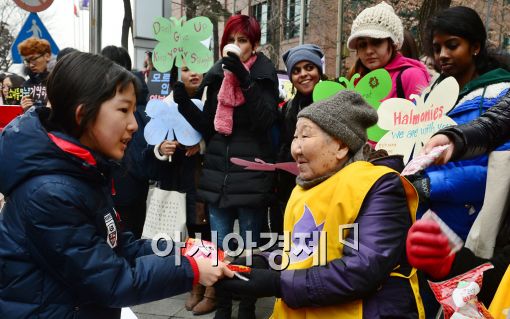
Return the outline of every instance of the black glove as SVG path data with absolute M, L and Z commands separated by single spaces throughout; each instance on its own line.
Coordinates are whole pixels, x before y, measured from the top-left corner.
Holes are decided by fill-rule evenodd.
M 179 81 L 175 83 L 173 90 L 173 97 L 175 102 L 179 105 L 186 105 L 191 102 L 191 100 L 188 95 L 185 89 L 184 83 L 180 81 Z
M 249 281 L 245 281 L 236 277 L 231 279 L 229 278 L 218 281 L 214 286 L 221 293 L 225 291 L 234 294 L 242 296 L 259 298 L 264 297 L 281 297 L 280 271 L 269 269 L 259 269 L 253 268 L 249 274 L 243 273 L 242 275 L 250 279 Z
M 239 57 L 235 54 L 231 52 L 226 53 L 228 56 L 223 58 L 222 64 L 224 69 L 231 71 L 237 78 L 239 82 L 242 89 L 248 89 L 251 83 L 249 71 L 245 68 Z
M 428 204 L 430 201 L 430 179 L 424 174 L 420 173 L 416 173 L 416 174 L 405 176 L 413 185 L 417 191 L 419 198 L 420 202 L 420 206 L 422 206 L 422 204 Z

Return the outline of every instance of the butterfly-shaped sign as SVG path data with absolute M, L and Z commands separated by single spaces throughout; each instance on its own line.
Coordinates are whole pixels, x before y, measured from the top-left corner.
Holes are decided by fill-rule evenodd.
M 144 137 L 149 145 L 157 145 L 166 140 L 176 140 L 181 144 L 188 146 L 192 146 L 198 144 L 202 138 L 200 133 L 195 130 L 178 111 L 178 106 L 173 100 L 173 95 L 171 95 L 164 100 L 154 99 L 149 101 L 146 107 L 146 113 L 151 119 L 147 124 L 144 131 Z M 192 101 L 202 112 L 203 108 L 203 102 L 193 98 Z
M 184 21 L 185 18 L 178 19 L 174 17 L 167 19 L 163 17 L 156 17 L 153 24 L 153 29 L 155 37 L 159 42 L 154 49 L 152 60 L 155 68 L 162 73 L 170 71 L 175 63 L 176 67 L 181 67 L 183 63 L 191 70 L 198 73 L 205 73 L 213 66 L 213 54 L 209 47 L 212 36 L 213 26 L 210 20 L 206 17 L 196 17 L 188 21 Z
M 229 160 L 234 164 L 245 167 L 246 170 L 270 171 L 274 171 L 277 169 L 283 170 L 297 176 L 299 174 L 299 170 L 296 162 L 268 163 L 260 159 L 256 158 L 252 161 L 245 160 L 240 158 L 233 157 Z
M 384 69 L 378 69 L 370 72 L 360 79 L 356 86 L 354 83 L 361 76 L 358 74 L 353 75 L 350 81 L 344 77 L 339 77 L 338 82 L 330 81 L 323 81 L 318 83 L 315 87 L 313 93 L 313 100 L 314 102 L 325 99 L 333 95 L 342 90 L 348 89 L 353 90 L 362 95 L 367 102 L 376 110 L 378 109 L 382 99 L 386 98 L 392 88 L 392 81 L 388 72 Z M 368 138 L 373 141 L 378 141 L 387 132 L 382 129 L 376 124 L 367 130 Z
M 412 154 L 418 154 L 426 141 L 436 132 L 442 128 L 457 124 L 447 114 L 455 105 L 459 91 L 459 86 L 456 80 L 452 77 L 448 77 L 435 86 L 429 93 L 425 92 L 421 95 L 411 95 L 410 98 L 415 100 L 416 104 L 409 100 L 398 98 L 393 98 L 383 101 L 378 110 L 378 114 L 379 118 L 378 125 L 382 128 L 389 131 L 379 140 L 375 149 L 384 149 L 391 155 L 396 154 L 400 154 L 404 156 L 404 162 L 408 162 Z

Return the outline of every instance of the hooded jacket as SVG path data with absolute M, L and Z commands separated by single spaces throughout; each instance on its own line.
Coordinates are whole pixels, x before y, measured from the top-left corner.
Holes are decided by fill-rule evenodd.
M 389 73 L 392 80 L 392 88 L 386 99 L 398 97 L 397 90 L 397 77 L 401 72 L 401 82 L 403 91 L 406 99 L 409 99 L 410 94 L 420 94 L 429 84 L 430 76 L 426 67 L 422 62 L 402 56 L 400 53 L 396 53 L 395 57 L 384 67 Z
M 453 161 L 441 166 L 432 166 L 425 170 L 427 176 L 430 180 L 430 208 L 440 216 L 464 241 L 467 237 L 469 230 L 482 206 L 485 192 L 488 159 L 488 155 L 481 155 L 467 160 Z M 480 76 L 467 84 L 460 93 L 457 104 L 447 115 L 458 124 L 464 124 L 477 118 L 501 100 L 510 89 L 510 72 L 502 69 L 495 69 Z M 499 146 L 498 150 L 510 150 L 510 142 Z M 419 211 L 422 215 L 426 207 Z
M 477 119 L 464 125 L 451 127 L 437 132 L 436 134 L 445 134 L 451 138 L 455 146 L 452 160 L 466 159 L 489 152 L 510 139 L 510 93 L 507 91 L 506 95 L 495 105 Z M 486 305 L 490 304 L 502 279 L 505 272 L 510 264 L 510 209 L 507 208 L 498 232 L 493 256 L 489 260 L 475 256 L 468 248 L 464 247 L 457 253 L 450 272 L 449 277 L 452 277 L 464 273 L 486 262 L 491 262 L 495 268 L 484 273 L 482 286 L 483 288 L 478 295 L 478 299 Z
M 182 267 L 177 267 L 175 256 L 160 257 L 152 254 L 151 241 L 143 240 L 134 241 L 132 234 L 121 232 L 110 194 L 109 164 L 105 159 L 79 143 L 76 139 L 56 131 L 46 131 L 45 124 L 49 111 L 45 108 L 30 110 L 10 123 L 0 134 L 0 192 L 6 195 L 6 203 L 0 216 L 0 318 L 120 318 L 120 308 L 164 298 L 190 290 L 194 277 L 193 270 L 186 258 L 181 259 Z

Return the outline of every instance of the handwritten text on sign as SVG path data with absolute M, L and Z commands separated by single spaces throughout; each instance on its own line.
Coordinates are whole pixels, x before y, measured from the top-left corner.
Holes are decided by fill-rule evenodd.
M 191 70 L 198 73 L 204 73 L 208 71 L 213 64 L 213 56 L 212 52 L 209 48 L 210 40 L 212 37 L 213 26 L 209 19 L 205 17 L 197 17 L 187 21 L 173 17 L 169 19 L 158 17 L 153 24 L 153 29 L 155 37 L 159 42 L 155 48 L 153 56 L 153 62 L 156 69 L 161 72 L 167 72 L 173 67 L 174 63 L 178 67 L 185 65 Z
M 410 98 L 415 100 L 416 104 L 408 100 L 399 98 L 394 98 L 386 100 L 381 104 L 378 110 L 379 119 L 378 124 L 380 127 L 388 131 L 380 140 L 376 145 L 376 149 L 383 149 L 387 150 L 389 154 L 397 154 L 404 155 L 404 161 L 406 162 L 410 159 L 411 153 L 417 154 L 422 147 L 435 132 L 447 126 L 455 125 L 456 123 L 446 115 L 454 106 L 458 96 L 459 90 L 458 84 L 452 76 L 441 81 L 430 93 L 425 100 L 425 93 L 421 95 L 411 95 Z

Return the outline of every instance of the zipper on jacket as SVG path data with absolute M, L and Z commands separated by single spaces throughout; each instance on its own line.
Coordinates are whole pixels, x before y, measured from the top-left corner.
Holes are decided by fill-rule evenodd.
M 229 169 L 229 142 L 228 140 L 226 147 L 226 155 L 225 160 L 226 158 L 225 165 L 225 174 L 223 184 L 224 187 L 226 185 Z

